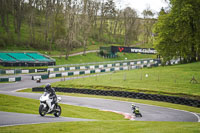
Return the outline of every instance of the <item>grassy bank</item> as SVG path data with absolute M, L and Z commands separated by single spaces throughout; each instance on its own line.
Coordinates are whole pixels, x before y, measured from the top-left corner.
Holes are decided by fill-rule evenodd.
M 200 84 L 198 83 L 190 83 L 191 80 L 193 76 L 194 76 L 197 81 L 200 82 L 200 62 L 189 64 L 170 66 L 152 68 L 148 68 L 136 70 L 122 71 L 114 73 L 109 75 L 105 75 L 96 77 L 90 77 L 81 79 L 71 80 L 61 82 L 53 83 L 52 85 L 56 87 L 64 87 L 79 88 L 96 89 L 111 90 L 130 91 L 148 93 L 161 94 L 168 95 L 172 95 L 191 98 L 200 99 Z
M 118 53 L 118 56 L 120 57 L 114 58 L 104 58 L 97 55 L 97 53 L 89 53 L 85 55 L 86 56 L 82 55 L 72 56 L 67 59 L 69 60 L 66 60 L 63 56 L 62 58 L 56 57 L 53 58 L 56 59 L 56 63 L 57 65 L 72 64 L 77 64 L 86 63 L 97 62 L 114 61 L 125 60 L 126 57 L 128 60 L 141 59 L 149 58 L 153 58 L 157 57 L 155 55 L 145 54 L 138 54 L 128 53 L 124 54 L 122 53 Z
M 98 111 L 100 110 L 83 107 L 68 105 L 64 104 L 60 104 L 62 109 L 62 113 L 61 116 L 64 117 L 84 118 L 88 119 L 105 120 L 124 120 L 124 117 L 121 115 L 110 112 Z M 39 115 L 38 111 L 39 107 L 39 101 L 37 100 L 25 98 L 18 97 L 5 95 L 0 94 L 0 111 L 11 112 L 24 113 L 33 114 L 37 114 Z
M 184 122 L 149 122 L 129 121 L 99 121 L 95 122 L 72 122 L 52 123 L 45 124 L 27 125 L 20 126 L 6 127 L 0 127 L 1 131 L 7 133 L 11 132 L 16 133 L 23 133 L 27 132 L 42 133 L 40 132 L 47 133 L 53 133 L 57 132 L 62 133 L 66 132 L 69 133 L 113 133 L 133 133 L 131 132 L 138 133 L 199 133 L 200 131 L 200 123 Z

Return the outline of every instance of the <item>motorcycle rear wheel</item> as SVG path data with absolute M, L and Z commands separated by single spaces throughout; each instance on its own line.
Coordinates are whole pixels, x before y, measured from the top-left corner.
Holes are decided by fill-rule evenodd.
M 58 105 L 57 105 L 55 110 L 57 111 L 53 114 L 55 115 L 53 116 L 58 117 L 61 115 L 61 107 Z

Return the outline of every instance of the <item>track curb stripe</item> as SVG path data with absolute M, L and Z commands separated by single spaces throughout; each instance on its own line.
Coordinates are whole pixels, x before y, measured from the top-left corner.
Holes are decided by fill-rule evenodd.
M 111 112 L 116 113 L 124 116 L 125 119 L 134 120 L 135 120 L 134 116 L 128 113 L 120 112 L 121 111 L 108 110 L 102 110 L 100 111 Z

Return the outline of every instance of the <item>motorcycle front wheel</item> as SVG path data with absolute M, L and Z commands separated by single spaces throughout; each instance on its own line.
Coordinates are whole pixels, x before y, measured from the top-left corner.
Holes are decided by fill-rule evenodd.
M 57 105 L 55 110 L 57 111 L 53 114 L 55 115 L 53 116 L 58 117 L 61 115 L 61 107 L 58 105 Z
M 40 105 L 39 109 L 39 113 L 41 116 L 45 116 L 47 112 L 46 111 L 44 107 L 44 105 Z

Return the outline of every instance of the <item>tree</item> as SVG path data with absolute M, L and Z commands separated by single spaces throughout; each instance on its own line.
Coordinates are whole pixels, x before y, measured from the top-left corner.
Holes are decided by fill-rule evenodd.
M 35 44 L 35 30 L 34 26 L 35 20 L 35 8 L 37 3 L 36 2 L 38 1 L 34 0 L 29 0 L 29 2 L 26 11 L 27 9 L 28 14 L 27 12 L 28 20 L 29 31 L 30 29 L 29 34 L 30 40 L 29 38 L 30 42 L 28 44 L 27 42 L 27 47 L 29 47 L 31 45 Z
M 14 21 L 15 33 L 17 33 L 18 37 L 18 41 L 20 41 L 21 29 L 21 25 L 24 18 L 24 9 L 25 1 L 23 0 L 14 0 L 13 3 L 13 11 L 14 19 L 13 19 Z
M 88 38 L 90 30 L 90 25 L 91 25 L 89 21 L 89 17 L 87 13 L 88 8 L 88 4 L 89 4 L 88 0 L 83 0 L 83 5 L 82 18 L 81 27 L 83 42 L 83 46 L 84 50 L 83 51 L 83 55 L 87 54 L 86 53 L 86 50 Z
M 128 7 L 124 10 L 123 14 L 124 12 L 124 31 L 125 29 L 124 38 L 124 45 L 126 46 L 130 46 L 131 42 L 137 40 L 137 32 L 136 34 L 137 30 L 138 24 L 136 23 L 137 15 L 136 11 L 132 9 L 129 7 Z
M 144 18 L 142 19 L 144 19 L 143 24 L 143 44 L 148 44 L 150 40 L 151 42 L 152 40 L 152 32 L 153 26 L 155 22 L 155 20 L 153 18 L 154 14 L 150 8 L 149 5 L 142 13 Z
M 9 31 L 9 14 L 11 14 L 12 4 L 12 0 L 0 0 L 0 8 L 1 22 L 1 26 L 4 27 L 6 32 L 8 33 Z
M 0 0 L 1 30 L 4 30 L 0 34 L 0 45 L 5 48 L 9 44 L 19 44 L 19 46 L 34 47 L 32 48 L 43 49 L 50 51 L 56 48 L 58 51 L 61 47 L 56 44 L 57 41 L 65 43 L 62 46 L 66 53 L 66 58 L 67 60 L 70 51 L 75 48 L 79 47 L 83 47 L 85 52 L 89 42 L 112 43 L 124 44 L 128 46 L 133 42 L 137 40 L 138 32 L 138 26 L 140 21 L 137 17 L 136 12 L 132 9 L 126 11 L 117 9 L 116 5 L 114 0 Z M 10 21 L 14 21 L 11 25 Z M 14 26 L 14 30 L 9 30 L 13 28 Z M 23 32 L 20 30 L 23 29 Z
M 192 62 L 196 61 L 196 59 L 200 60 L 199 56 L 200 42 L 200 28 L 199 24 L 200 20 L 200 13 L 199 9 L 200 5 L 200 1 L 192 0 L 172 0 L 170 1 L 171 5 L 171 9 L 169 13 L 165 13 L 161 12 L 156 25 L 155 26 L 155 34 L 157 35 L 155 38 L 156 43 L 156 47 L 159 52 L 163 57 L 165 59 L 170 59 L 180 57 L 180 59 L 182 59 L 186 62 Z
M 47 0 L 45 1 L 44 2 L 44 7 L 43 7 L 45 10 L 45 20 L 44 33 L 45 37 L 44 35 L 44 42 L 45 44 L 49 44 L 48 41 L 49 36 L 50 22 L 50 16 L 52 12 L 51 8 L 52 8 L 51 4 L 51 0 Z M 51 50 L 51 45 L 50 43 L 49 50 Z
M 99 15 L 100 5 L 101 3 L 97 0 L 88 0 L 87 13 L 88 17 L 88 21 L 90 24 L 90 32 L 89 37 L 94 40 L 97 40 L 98 39 L 99 31 L 97 22 L 98 22 Z
M 160 17 L 159 15 L 158 21 L 155 26 L 154 33 L 155 35 L 156 33 L 155 40 L 155 47 L 159 53 L 164 59 L 164 62 L 166 62 L 173 58 L 175 55 L 176 57 L 176 49 L 179 48 L 174 46 L 177 46 L 176 42 L 171 39 L 172 38 L 173 38 L 175 33 L 174 28 L 175 26 L 173 22 L 173 19 L 168 16 L 171 14 L 167 14 L 163 11 L 161 12 L 160 13 Z
M 101 5 L 101 12 L 100 23 L 99 34 L 98 38 L 99 36 L 99 41 L 102 37 L 103 31 L 103 24 L 105 15 L 104 8 L 105 7 L 104 0 L 102 0 Z

